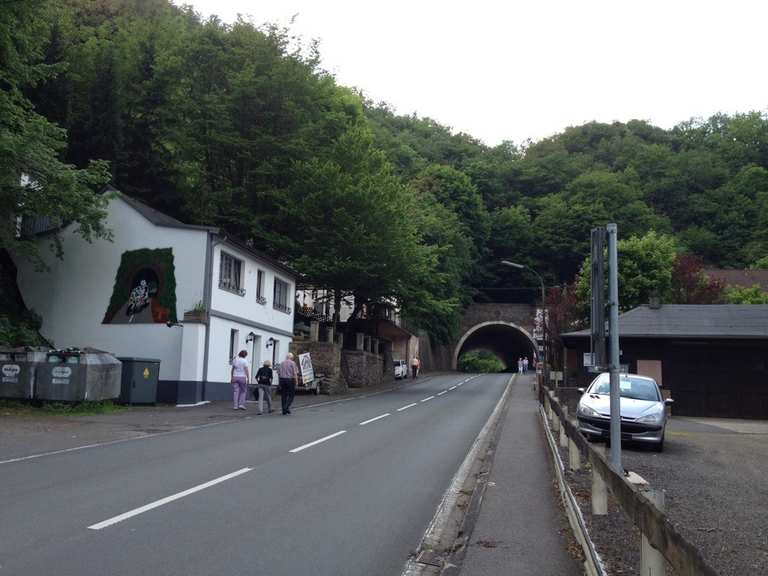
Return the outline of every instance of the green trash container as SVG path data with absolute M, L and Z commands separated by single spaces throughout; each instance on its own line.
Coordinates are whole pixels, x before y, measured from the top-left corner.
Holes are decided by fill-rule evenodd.
M 26 347 L 20 348 L 13 348 L 1 347 L 0 352 L 0 398 L 19 399 L 32 399 L 34 394 L 37 366 L 45 361 L 47 349 Z
M 120 402 L 126 404 L 155 404 L 157 400 L 157 393 L 160 363 L 160 359 L 128 357 L 119 357 L 122 367 Z

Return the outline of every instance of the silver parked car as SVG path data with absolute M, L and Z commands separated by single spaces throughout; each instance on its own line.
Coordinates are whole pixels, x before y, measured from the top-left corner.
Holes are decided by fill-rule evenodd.
M 671 399 L 664 400 L 657 384 L 654 379 L 633 374 L 621 374 L 619 382 L 620 394 L 621 434 L 623 440 L 630 440 L 652 444 L 657 451 L 663 451 L 666 420 L 665 405 L 673 403 Z M 601 438 L 608 439 L 610 434 L 610 390 L 609 373 L 605 372 L 596 377 L 587 389 L 580 389 L 582 396 L 578 404 L 577 415 L 580 430 L 588 439 Z

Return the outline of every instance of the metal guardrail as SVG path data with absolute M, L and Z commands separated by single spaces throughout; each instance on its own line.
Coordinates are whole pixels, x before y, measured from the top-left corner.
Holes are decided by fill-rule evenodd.
M 718 576 L 717 572 L 707 564 L 698 548 L 686 539 L 672 524 L 664 512 L 659 509 L 649 494 L 645 493 L 623 475 L 614 471 L 603 454 L 594 448 L 578 430 L 577 426 L 568 417 L 568 411 L 556 397 L 554 391 L 545 386 L 539 386 L 539 400 L 553 424 L 552 429 L 560 432 L 561 447 L 564 439 L 567 443 L 571 460 L 584 456 L 591 463 L 593 478 L 592 487 L 593 511 L 607 509 L 607 503 L 594 501 L 606 497 L 605 490 L 606 486 L 624 513 L 638 528 L 651 547 L 660 553 L 673 569 L 678 576 Z

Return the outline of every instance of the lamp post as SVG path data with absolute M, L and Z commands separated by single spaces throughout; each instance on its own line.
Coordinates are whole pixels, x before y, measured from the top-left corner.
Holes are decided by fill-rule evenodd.
M 542 360 L 543 374 L 545 385 L 547 384 L 548 380 L 546 345 L 546 324 L 547 318 L 545 304 L 545 286 L 542 276 L 534 269 L 528 266 L 502 259 L 501 264 L 517 269 L 531 271 L 538 279 L 540 284 L 542 313 L 543 313 L 542 321 L 543 333 L 543 356 Z

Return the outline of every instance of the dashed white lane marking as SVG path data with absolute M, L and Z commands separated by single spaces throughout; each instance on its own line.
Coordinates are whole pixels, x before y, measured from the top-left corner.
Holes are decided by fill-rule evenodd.
M 438 396 L 441 396 L 447 393 L 447 390 L 444 390 L 440 392 L 436 395 Z
M 400 412 L 410 408 L 417 405 L 417 403 L 412 403 L 405 406 L 398 408 L 397 411 Z
M 87 527 L 92 530 L 101 530 L 135 516 L 205 489 L 251 471 L 253 468 L 247 467 L 239 470 L 175 494 L 155 501 L 135 509 Z
M 451 387 L 447 390 L 450 391 L 455 390 L 457 387 L 457 385 L 455 385 Z
M 435 398 L 435 396 L 433 395 L 431 396 L 430 396 L 421 400 L 422 403 L 430 400 Z
M 303 445 L 293 449 L 288 452 L 292 453 L 297 453 L 306 449 L 327 441 L 331 439 L 346 433 L 346 430 L 342 430 L 324 437 L 309 443 Z
M 456 387 L 458 387 L 462 386 L 464 382 L 461 382 L 457 383 Z
M 384 418 L 390 416 L 390 413 L 386 413 L 359 423 L 359 426 L 363 426 L 376 421 Z

